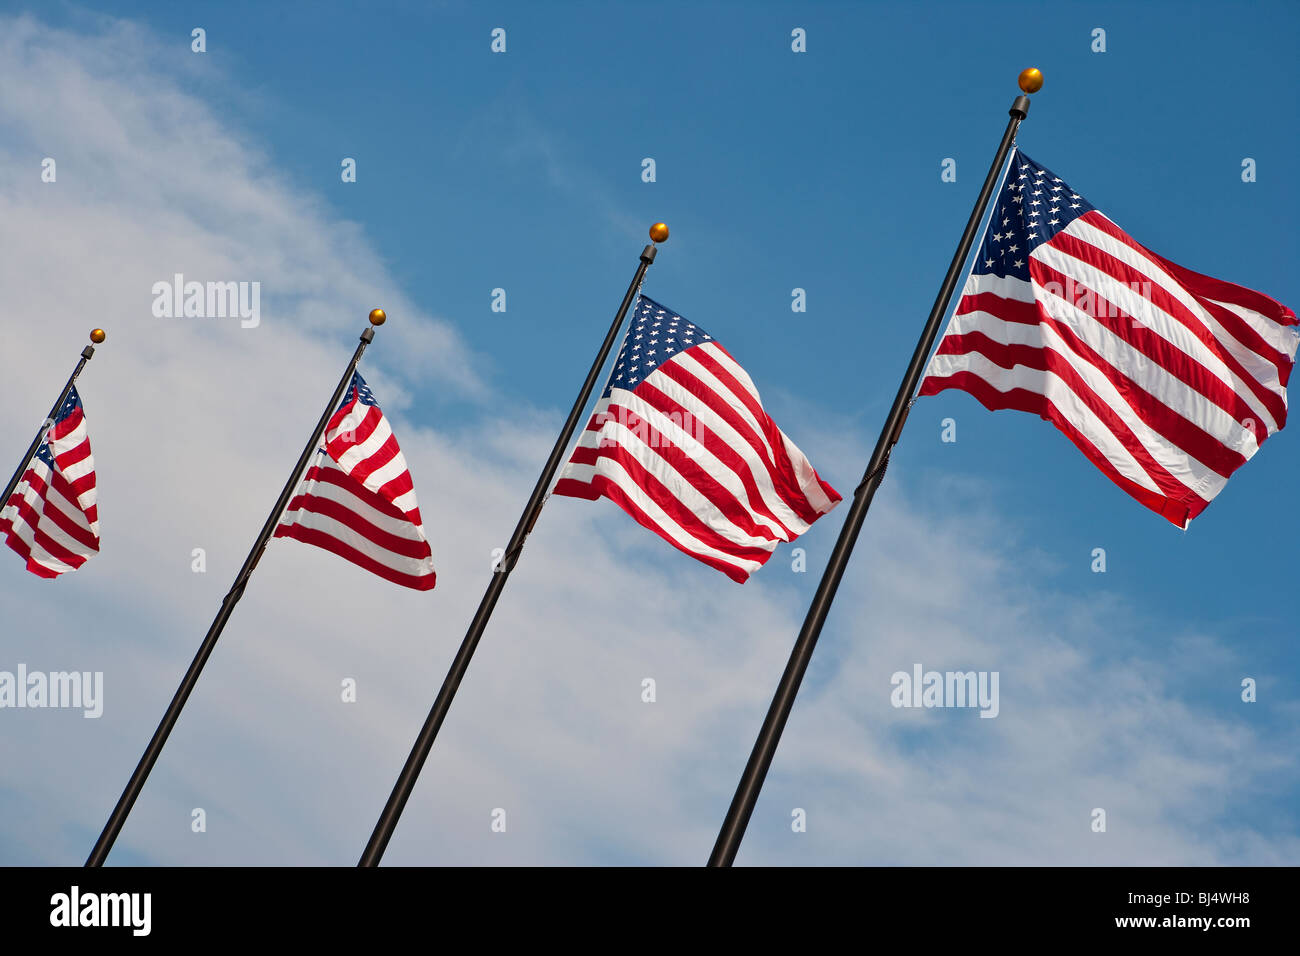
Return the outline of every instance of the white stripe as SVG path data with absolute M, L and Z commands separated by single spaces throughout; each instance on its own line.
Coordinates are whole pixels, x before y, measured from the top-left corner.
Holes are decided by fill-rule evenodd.
M 1066 232 L 1098 248 L 1136 270 L 1179 302 L 1207 329 L 1218 344 L 1228 351 L 1254 380 L 1275 394 L 1285 395 L 1274 365 L 1238 341 L 1182 286 L 1157 263 L 1081 219 L 1077 219 L 1067 227 Z M 1116 303 L 1148 325 L 1148 319 L 1155 319 L 1153 330 L 1172 342 L 1177 329 L 1183 330 L 1181 336 L 1196 345 L 1174 342 L 1180 348 L 1222 378 L 1254 408 L 1258 407 L 1270 433 L 1277 430 L 1276 425 L 1246 384 L 1172 316 L 1135 292 L 1095 268 L 1072 257 L 1065 257 L 1079 266 L 1058 270 L 1078 275 L 1093 274 L 1094 280 L 1085 283 L 1095 289 L 1113 292 L 1122 300 Z M 1033 255 L 1047 261 L 1059 250 L 1040 256 L 1049 246 L 1038 246 Z
M 1267 344 L 1294 360 L 1300 340 L 1300 330 L 1295 326 L 1282 325 L 1270 316 L 1255 311 L 1243 305 L 1206 298 L 1210 301 L 1237 315 L 1264 339 Z
M 740 546 L 757 548 L 772 551 L 777 543 L 770 539 L 752 536 L 734 523 L 711 501 L 702 494 L 666 460 L 649 447 L 628 427 L 612 419 L 602 425 L 601 433 L 603 437 L 620 447 L 668 490 L 670 494 L 714 532 Z M 782 533 L 781 540 L 788 540 Z
M 74 566 L 69 565 L 49 554 L 43 547 L 35 543 L 33 530 L 26 523 L 21 521 L 13 526 L 13 531 L 16 536 L 27 544 L 31 554 L 29 559 L 37 564 L 60 574 L 75 570 Z
M 1074 353 L 1052 326 L 1043 325 L 1044 346 L 1059 356 L 1077 373 L 1084 383 L 1133 434 L 1157 465 L 1161 466 L 1184 487 L 1206 500 L 1212 499 L 1226 483 L 1227 478 L 1218 474 L 1183 449 L 1175 445 L 1143 422 L 1109 379 L 1097 368 Z M 1058 393 L 1063 391 L 1073 393 L 1068 384 L 1053 374 L 1047 383 L 1049 400 L 1059 406 Z
M 1120 474 L 1144 488 L 1163 496 L 1161 491 L 1127 450 L 1085 404 L 1058 378 L 1050 373 L 1018 365 L 1007 371 L 977 352 L 957 355 L 937 354 L 931 364 L 933 376 L 943 378 L 962 371 L 969 371 L 1003 393 L 1019 388 L 1045 396 L 1050 382 L 1053 392 L 1049 399 L 1062 415 L 1085 439 L 1095 446 Z
M 816 478 L 814 469 L 808 459 L 783 431 L 776 427 L 792 467 L 794 475 L 808 505 L 819 514 L 823 514 L 835 507 Z M 761 396 L 747 372 L 715 342 L 708 342 L 702 346 L 716 361 L 736 379 L 762 409 Z M 770 420 L 764 411 L 764 417 Z
M 677 447 L 681 449 L 712 478 L 731 494 L 756 523 L 765 527 L 781 540 L 790 540 L 789 532 L 770 516 L 750 506 L 748 493 L 743 483 L 733 470 L 724 464 L 700 441 L 662 412 L 654 408 L 634 393 L 623 389 L 613 389 L 610 398 L 604 398 L 598 403 L 595 415 L 603 423 L 600 428 L 584 431 L 577 446 L 598 449 L 605 438 L 605 429 L 612 422 L 610 410 L 611 398 L 617 398 L 617 404 L 625 407 L 643 418 Z
M 379 416 L 378 420 L 371 434 L 362 442 L 352 445 L 337 459 L 340 466 L 346 472 L 350 473 L 357 464 L 368 459 L 378 451 L 392 436 L 392 432 L 386 418 L 381 414 L 375 406 L 371 406 Z
M 95 549 L 87 550 L 86 546 L 72 538 L 51 519 L 45 519 L 46 509 L 57 510 L 79 528 L 89 531 L 98 539 L 98 523 L 90 524 L 84 514 L 49 484 L 48 466 L 39 461 L 33 461 L 33 469 L 46 482 L 47 488 L 46 495 L 43 499 L 25 478 L 15 490 L 5 511 L 16 521 L 23 520 L 17 510 L 17 503 L 20 499 L 33 508 L 37 515 L 37 529 L 71 552 L 88 557 L 96 553 Z
M 819 514 L 825 514 L 834 508 L 837 502 L 833 502 L 822 487 L 810 462 L 798 447 L 778 427 L 778 432 L 783 442 L 795 476 L 808 504 Z
M 1063 299 L 1055 300 L 1054 308 L 1075 334 L 1120 372 L 1136 383 L 1154 400 L 1160 402 L 1247 459 L 1253 456 L 1258 449 L 1256 434 L 1194 388 L 1173 375 L 1095 319 Z M 999 344 L 1044 348 L 1042 326 L 1006 321 L 982 310 L 955 315 L 948 334 L 959 335 L 980 332 Z
M 741 458 L 748 470 L 771 517 L 790 530 L 794 537 L 804 533 L 810 527 L 790 507 L 775 489 L 768 469 L 751 444 L 711 407 L 707 400 L 699 397 L 667 376 L 661 369 L 657 369 L 645 380 L 681 406 Z
M 688 350 L 676 355 L 665 364 L 675 363 L 698 378 L 744 421 L 754 437 L 758 439 L 766 450 L 769 461 L 774 461 L 775 457 L 761 424 L 755 419 L 746 405 Z M 720 353 L 711 343 L 706 343 L 698 347 L 716 359 Z
M 420 558 L 410 558 L 382 548 L 344 524 L 320 513 L 299 511 L 293 524 L 305 528 L 317 530 L 349 546 L 391 570 L 410 575 L 422 576 L 434 573 L 432 557 Z
M 408 466 L 404 456 L 399 449 L 388 463 L 372 472 L 363 483 L 366 488 L 374 492 L 378 493 L 382 487 L 390 481 L 401 476 L 408 471 Z
M 394 518 L 375 509 L 368 503 L 347 489 L 327 481 L 313 480 L 304 482 L 298 494 L 311 495 L 337 503 L 379 529 L 399 537 L 414 541 L 427 541 L 423 528 L 407 520 Z M 299 508 L 292 512 L 287 512 L 282 524 L 296 524 L 297 516 L 307 513 L 310 509 Z M 335 465 L 332 470 L 342 473 Z M 317 465 L 323 468 L 329 466 Z
M 398 496 L 392 500 L 393 505 L 405 513 L 410 514 L 418 510 L 418 503 L 413 486 L 410 491 Z
M 575 480 L 589 485 L 597 474 L 604 476 L 619 487 L 656 526 L 688 553 L 707 556 L 750 573 L 762 566 L 757 562 L 721 552 L 700 541 L 683 529 L 643 492 L 632 477 L 612 458 L 600 458 L 595 465 L 581 465 L 571 463 L 566 472 L 571 471 Z M 768 550 L 774 549 L 774 542 Z
M 1039 247 L 1032 255 L 1059 272 L 1071 277 L 1080 285 L 1102 295 L 1221 381 L 1230 390 L 1239 395 L 1270 433 L 1277 430 L 1276 422 L 1246 382 L 1233 372 L 1221 358 L 1182 323 L 1138 292 L 1112 278 L 1101 270 L 1053 247 L 1046 245 Z M 1109 254 L 1117 254 L 1122 244 L 1110 239 L 1112 248 L 1101 250 Z M 1090 226 L 1091 232 L 1109 240 L 1108 236 Z M 1048 295 L 1040 289 L 1040 295 L 1046 300 Z

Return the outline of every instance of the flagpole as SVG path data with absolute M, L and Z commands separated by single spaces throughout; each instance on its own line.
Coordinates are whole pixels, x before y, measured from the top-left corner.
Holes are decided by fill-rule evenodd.
M 822 628 L 862 526 L 866 514 L 885 471 L 893 447 L 898 441 L 925 364 L 962 274 L 962 270 L 995 187 L 1014 142 L 1019 123 L 1026 118 L 1030 103 L 1028 95 L 1019 95 L 1009 109 L 1010 119 L 885 423 L 809 609 L 710 856 L 708 867 L 729 867 L 733 863 Z M 1035 68 L 1022 71 L 1018 81 L 1023 94 L 1036 93 L 1042 86 L 1042 74 Z
M 609 354 L 617 338 L 627 312 L 635 298 L 648 268 L 654 262 L 658 244 L 667 240 L 669 231 L 665 223 L 656 223 L 650 229 L 651 242 L 641 253 L 639 266 L 556 442 L 489 584 L 422 728 L 358 863 L 358 867 L 373 867 L 378 865 L 392 836 L 500 595 L 545 502 L 547 492 Z
M 57 415 L 72 389 L 76 380 L 88 361 L 94 356 L 94 345 L 104 343 L 106 336 L 104 329 L 92 329 L 89 338 L 93 344 L 84 347 L 79 361 L 66 383 L 59 397 L 41 426 L 18 467 L 14 473 L 0 498 L 0 513 L 4 510 L 49 430 L 53 425 Z
M 369 314 L 370 326 L 364 330 L 349 364 L 334 391 L 281 494 L 222 604 L 201 645 L 85 864 L 86 867 L 101 867 L 109 853 L 183 709 L 235 606 L 243 595 L 246 585 L 296 488 L 301 474 L 316 451 L 323 433 L 340 402 L 365 349 L 374 337 L 374 328 L 386 322 L 384 310 L 376 309 Z

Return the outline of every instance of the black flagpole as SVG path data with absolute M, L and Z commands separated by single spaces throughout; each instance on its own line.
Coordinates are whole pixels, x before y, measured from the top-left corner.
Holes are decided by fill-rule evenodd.
M 364 330 L 350 362 L 304 449 L 279 498 L 225 598 L 200 647 L 86 862 L 85 867 L 101 867 L 109 853 L 183 709 L 235 606 L 243 595 L 246 585 L 295 490 L 302 472 L 318 449 L 320 438 L 339 404 L 363 353 L 374 337 L 374 327 L 384 324 L 386 316 L 382 309 L 374 309 L 369 316 L 371 326 Z
M 650 229 L 651 242 L 641 253 L 639 266 L 539 478 L 500 562 L 496 569 L 415 743 L 358 863 L 358 867 L 373 867 L 378 865 L 391 838 L 501 593 L 543 505 L 552 479 L 561 462 L 577 424 L 649 266 L 655 259 L 658 244 L 668 239 L 668 226 L 657 222 Z
M 967 257 L 1022 120 L 1027 116 L 1030 100 L 1022 94 L 1013 102 L 1007 127 L 931 311 L 846 518 L 762 726 L 709 859 L 709 867 L 728 867 L 733 863 L 817 641 L 868 510 L 886 468 L 892 448 L 899 439 L 926 360 L 946 314 Z M 1036 93 L 1043 83 L 1041 73 L 1034 68 L 1020 74 L 1020 86 L 1024 93 Z
M 95 352 L 94 345 L 102 343 L 106 337 L 104 330 L 96 328 L 89 335 L 92 344 L 84 347 L 79 361 L 66 383 L 59 397 L 41 426 L 18 467 L 14 473 L 0 498 L 0 512 L 3 511 L 26 471 L 28 466 L 38 450 L 48 431 L 53 425 L 57 415 L 72 389 L 86 362 L 92 358 Z

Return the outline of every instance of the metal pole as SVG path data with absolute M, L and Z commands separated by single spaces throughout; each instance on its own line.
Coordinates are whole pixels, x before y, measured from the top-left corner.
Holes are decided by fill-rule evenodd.
M 109 853 L 199 678 L 235 606 L 243 595 L 246 585 L 296 488 L 301 474 L 316 451 L 321 437 L 344 393 L 363 353 L 374 337 L 374 327 L 381 324 L 387 319 L 383 311 L 376 309 L 369 314 L 372 325 L 364 330 L 353 356 L 281 493 L 217 614 L 165 713 L 85 863 L 85 867 L 101 867 Z
M 505 551 L 499 567 L 494 573 L 444 681 L 357 866 L 373 867 L 378 865 L 402 814 L 500 595 L 545 501 L 547 491 L 567 449 L 570 440 L 649 266 L 655 259 L 657 243 L 668 239 L 668 226 L 658 222 L 649 230 L 653 242 L 642 251 L 639 265 L 579 394 L 557 439 Z
M 887 465 L 892 447 L 898 442 L 912 397 L 955 290 L 979 226 L 1014 141 L 1019 124 L 1028 115 L 1029 99 L 1023 94 L 1014 100 L 1005 132 L 937 296 L 876 445 L 803 624 L 708 861 L 709 867 L 726 867 L 733 863 L 819 636 L 867 512 Z M 1021 73 L 1021 89 L 1032 93 L 1041 87 L 1041 75 L 1035 70 Z

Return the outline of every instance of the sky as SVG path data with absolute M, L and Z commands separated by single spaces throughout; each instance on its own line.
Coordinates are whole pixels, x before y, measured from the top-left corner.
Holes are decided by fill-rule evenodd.
M 118 841 L 109 863 L 159 865 L 352 865 L 360 854 L 548 451 L 633 273 L 651 222 L 671 225 L 644 290 L 717 338 L 758 383 L 767 411 L 846 499 L 857 484 L 998 142 L 1023 67 L 1045 73 L 1017 142 L 1142 243 L 1178 263 L 1297 304 L 1297 9 L 1293 4 L 861 3 L 68 3 L 0 4 L 0 379 L 5 389 L 0 451 L 17 462 L 94 326 L 109 334 L 79 381 L 98 473 L 103 552 L 74 574 L 42 582 L 0 552 L 0 671 L 103 671 L 105 712 L 0 709 L 0 864 L 80 864 L 90 849 L 324 406 L 372 307 L 389 313 L 361 365 L 409 460 L 439 574 L 434 592 L 406 592 L 324 552 L 284 539 L 270 546 Z M 917 401 L 847 572 L 737 860 L 738 865 L 1294 864 L 1300 856 L 1300 681 L 1286 572 L 1295 536 L 1296 435 L 1274 435 L 1186 532 L 1129 500 L 1047 423 L 951 391 Z M 550 500 L 504 594 L 384 860 L 391 865 L 702 865 L 709 851 L 847 508 L 843 505 L 791 546 L 740 586 L 641 529 L 609 501 Z M 890 676 L 913 668 L 999 672 L 1000 713 L 892 707 Z M 261 282 L 261 322 L 154 317 L 152 286 L 179 273 L 196 280 Z

